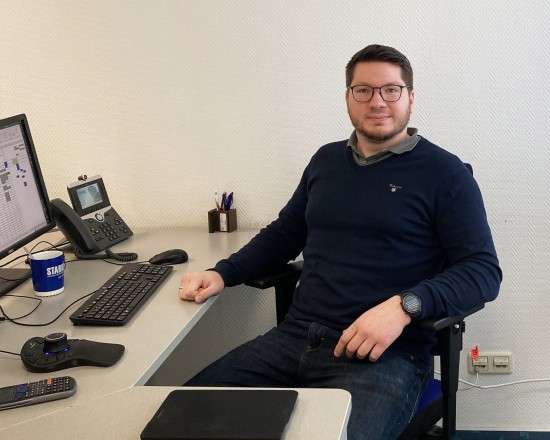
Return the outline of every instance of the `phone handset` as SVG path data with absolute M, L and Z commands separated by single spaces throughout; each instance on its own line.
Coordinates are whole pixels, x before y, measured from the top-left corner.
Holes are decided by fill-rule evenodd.
M 95 240 L 91 230 L 80 217 L 69 205 L 59 198 L 51 200 L 51 207 L 54 218 L 58 227 L 73 246 L 76 252 L 83 254 L 94 254 L 101 250 L 98 244 Z

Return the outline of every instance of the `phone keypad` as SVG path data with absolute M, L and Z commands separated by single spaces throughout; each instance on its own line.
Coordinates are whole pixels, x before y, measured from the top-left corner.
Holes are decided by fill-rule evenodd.
M 95 241 L 99 243 L 106 240 L 112 244 L 115 244 L 127 238 L 132 235 L 131 231 L 121 218 L 113 210 L 109 210 L 101 216 L 101 222 L 97 217 L 100 214 L 96 214 L 96 218 L 88 218 L 87 221 L 90 225 L 88 227 Z

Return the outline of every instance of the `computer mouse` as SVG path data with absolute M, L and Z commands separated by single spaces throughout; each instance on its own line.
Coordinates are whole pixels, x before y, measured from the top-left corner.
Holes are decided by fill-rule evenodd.
M 149 259 L 149 263 L 154 264 L 178 264 L 183 263 L 188 261 L 188 256 L 187 252 L 181 249 L 171 249 L 162 252 L 154 256 Z

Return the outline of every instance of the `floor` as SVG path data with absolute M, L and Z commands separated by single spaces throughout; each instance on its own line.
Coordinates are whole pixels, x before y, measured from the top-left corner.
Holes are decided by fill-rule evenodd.
M 455 440 L 550 440 L 550 432 L 523 432 L 519 431 L 511 432 L 500 432 L 478 431 L 456 431 Z

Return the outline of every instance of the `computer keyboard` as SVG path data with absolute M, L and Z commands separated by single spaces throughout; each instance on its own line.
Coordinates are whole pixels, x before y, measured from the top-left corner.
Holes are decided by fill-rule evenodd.
M 70 316 L 70 320 L 75 324 L 110 326 L 120 326 L 126 324 L 131 318 L 144 304 L 149 297 L 157 290 L 167 277 L 173 268 L 172 266 L 155 265 L 136 263 L 130 263 L 122 266 L 118 272 L 107 281 L 82 305 Z

